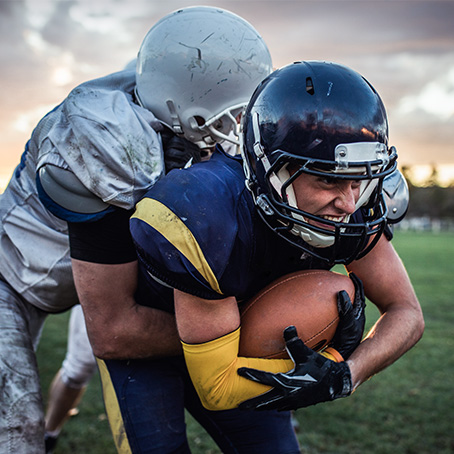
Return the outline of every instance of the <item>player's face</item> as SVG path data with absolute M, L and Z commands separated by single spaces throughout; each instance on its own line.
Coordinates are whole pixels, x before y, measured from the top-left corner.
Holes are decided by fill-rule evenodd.
M 295 192 L 298 208 L 309 213 L 328 220 L 336 222 L 345 222 L 347 216 L 353 214 L 356 209 L 355 207 L 360 195 L 360 181 L 354 180 L 340 180 L 329 177 L 306 174 L 302 173 L 293 183 L 293 188 Z M 327 229 L 331 228 L 325 224 L 311 220 L 306 220 L 311 224 Z

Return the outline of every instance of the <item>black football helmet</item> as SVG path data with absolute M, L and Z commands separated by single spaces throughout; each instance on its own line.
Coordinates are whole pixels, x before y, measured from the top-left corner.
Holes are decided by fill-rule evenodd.
M 397 155 L 394 147 L 388 148 L 388 127 L 386 111 L 379 95 L 366 79 L 348 67 L 333 63 L 314 61 L 292 63 L 272 73 L 256 89 L 246 109 L 243 126 L 243 145 L 242 149 L 247 186 L 252 193 L 259 213 L 268 226 L 288 241 L 306 252 L 331 264 L 340 263 L 346 264 L 365 255 L 376 244 L 386 225 L 387 209 L 382 190 L 383 179 L 395 170 Z M 303 173 L 351 180 L 361 180 L 360 194 L 355 213 L 344 222 L 328 221 L 298 208 L 291 183 Z M 321 222 L 330 228 L 311 225 L 308 220 Z M 286 167 L 292 164 L 292 176 Z

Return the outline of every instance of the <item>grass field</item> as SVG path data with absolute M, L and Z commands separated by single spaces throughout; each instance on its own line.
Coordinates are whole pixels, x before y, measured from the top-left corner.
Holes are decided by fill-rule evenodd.
M 361 386 L 355 394 L 349 398 L 323 404 L 297 411 L 295 416 L 299 423 L 298 434 L 304 453 L 343 454 L 391 454 L 441 454 L 454 453 L 454 310 L 453 306 L 454 284 L 454 234 L 441 234 L 397 232 L 394 243 L 406 265 L 423 308 L 426 322 L 425 334 L 415 348 L 393 365 Z M 59 440 L 55 454 L 108 454 L 115 453 L 102 403 L 99 377 L 95 375 L 80 406 L 80 413 L 68 422 Z M 38 353 L 44 397 L 51 380 L 60 365 L 65 353 L 68 313 L 49 317 L 46 324 Z M 198 425 L 188 417 L 188 431 L 193 454 L 214 454 L 220 452 Z M 370 303 L 367 308 L 368 324 L 372 324 L 379 314 Z

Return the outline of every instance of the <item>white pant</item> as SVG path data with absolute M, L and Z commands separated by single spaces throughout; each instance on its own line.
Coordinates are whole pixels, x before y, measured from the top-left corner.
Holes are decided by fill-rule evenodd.
M 96 370 L 97 365 L 88 337 L 82 309 L 80 305 L 72 307 L 69 325 L 67 353 L 62 365 L 61 376 L 63 382 L 69 387 L 79 389 L 87 385 Z

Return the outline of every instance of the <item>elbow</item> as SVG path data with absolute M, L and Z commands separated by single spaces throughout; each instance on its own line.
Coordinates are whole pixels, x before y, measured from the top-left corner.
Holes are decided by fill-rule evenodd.
M 221 399 L 214 393 L 207 392 L 202 395 L 202 393 L 199 394 L 200 399 L 204 408 L 210 411 L 217 411 L 230 410 L 236 408 L 237 404 L 230 401 L 226 401 L 225 399 Z
M 216 402 L 212 400 L 209 396 L 205 396 L 205 398 L 201 398 L 201 401 L 204 408 L 209 411 L 219 411 L 225 409 L 223 408 L 219 408 L 216 403 Z
M 111 353 L 108 348 L 103 348 L 103 346 L 101 345 L 93 347 L 93 354 L 99 359 L 105 360 L 114 359 L 111 354 Z
M 131 353 L 127 350 L 131 345 L 130 333 L 124 329 L 121 323 L 117 323 L 115 319 L 104 317 L 98 317 L 95 319 L 85 317 L 86 326 L 89 339 L 94 355 L 98 358 L 104 360 L 119 360 L 129 358 Z
M 414 314 L 412 318 L 412 322 L 410 326 L 407 327 L 407 332 L 410 334 L 408 338 L 411 340 L 414 346 L 422 337 L 425 329 L 425 323 L 423 314 L 421 308 L 418 306 L 417 310 L 414 310 Z
M 97 358 L 105 360 L 118 359 L 125 359 L 124 349 L 124 345 L 118 337 L 111 333 L 103 332 L 91 337 L 90 340 L 94 354 Z
M 217 411 L 228 410 L 236 408 L 239 402 L 235 395 L 235 391 L 231 387 L 226 387 L 215 381 L 211 382 L 208 380 L 202 380 L 192 375 L 192 381 L 197 393 L 204 408 L 210 411 Z
M 107 360 L 112 358 L 111 354 L 112 354 L 111 348 L 105 343 L 100 339 L 97 339 L 92 342 L 92 346 L 93 352 L 96 357 L 100 359 Z
M 416 342 L 417 342 L 422 338 L 425 328 L 425 323 L 424 318 L 422 312 L 421 312 L 416 324 L 415 333 L 417 338 Z

